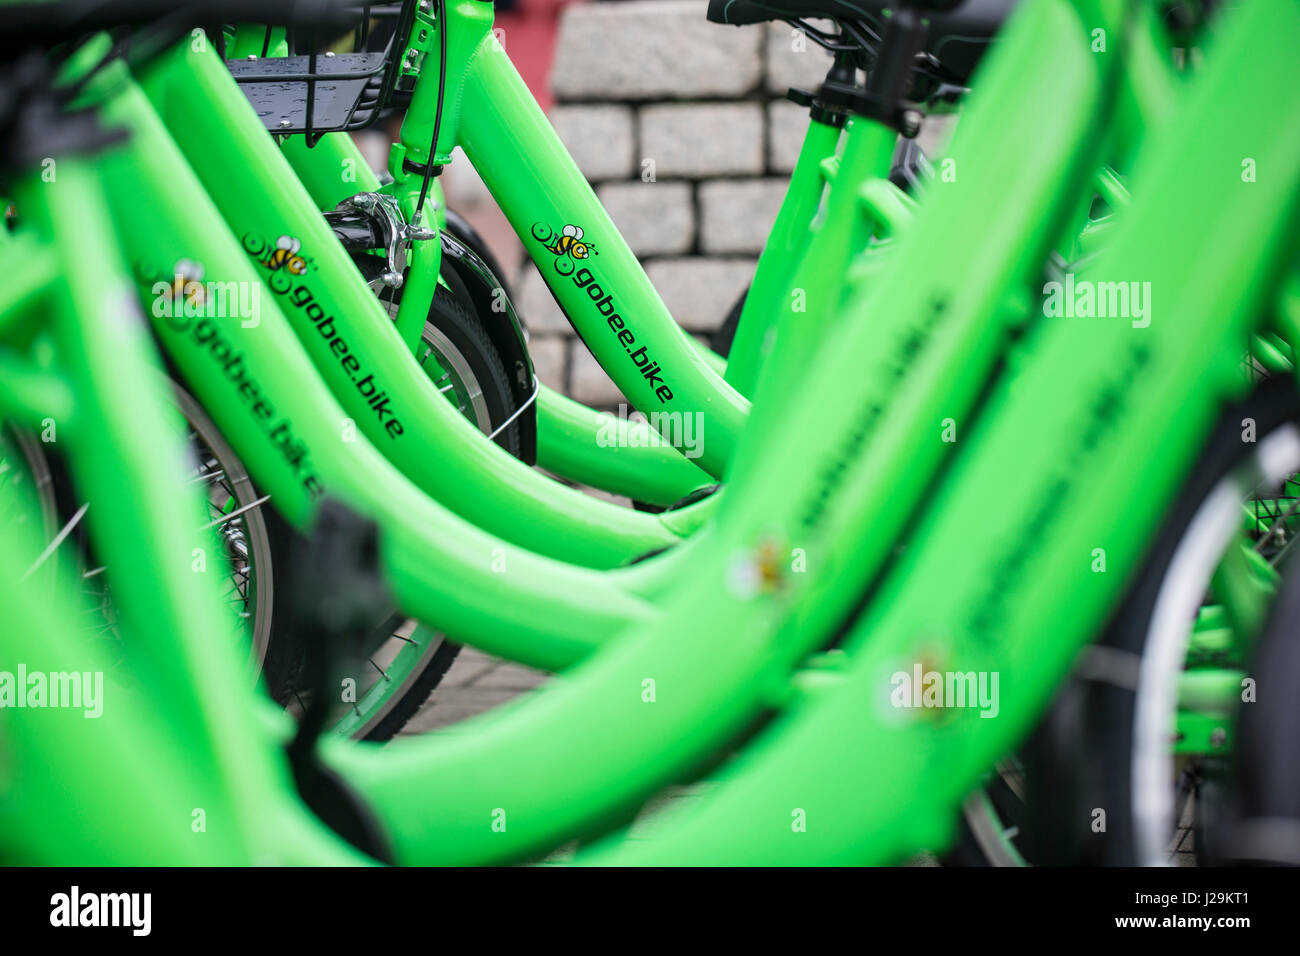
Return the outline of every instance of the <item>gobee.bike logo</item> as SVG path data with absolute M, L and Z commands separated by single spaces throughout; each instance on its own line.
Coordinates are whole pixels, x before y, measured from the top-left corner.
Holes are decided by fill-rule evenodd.
M 260 280 L 249 283 L 205 283 L 200 280 L 204 270 L 200 264 L 183 259 L 172 268 L 173 279 L 153 281 L 155 296 L 154 313 L 177 338 L 176 347 L 188 350 L 188 354 L 201 356 L 214 367 L 252 418 L 264 431 L 271 444 L 283 457 L 310 496 L 316 499 L 325 493 L 315 469 L 310 450 L 293 423 L 276 404 L 245 350 L 246 337 L 223 319 L 231 317 L 228 308 L 217 307 L 211 298 L 214 286 L 261 286 Z M 141 264 L 136 267 L 141 282 L 149 282 L 165 271 Z M 159 300 L 170 304 L 160 310 Z
M 586 239 L 582 228 L 569 222 L 558 232 L 544 222 L 536 222 L 531 229 L 533 238 L 555 257 L 553 264 L 556 272 L 571 279 L 575 286 L 584 291 L 592 306 L 604 320 L 645 383 L 663 405 L 673 400 L 674 392 L 665 379 L 665 372 L 659 361 L 650 354 L 650 347 L 641 342 L 628 321 L 619 311 L 612 292 L 605 289 L 590 268 L 579 265 L 598 254 L 594 243 Z
M 302 253 L 300 240 L 290 236 L 280 236 L 273 244 L 254 233 L 247 233 L 242 240 L 245 251 L 269 270 L 267 282 L 273 292 L 284 297 L 305 314 L 327 345 L 329 357 L 337 361 L 389 437 L 394 440 L 404 434 L 404 427 L 396 410 L 392 406 L 393 398 L 378 382 L 374 373 L 366 371 L 361 360 L 341 334 L 341 323 L 321 305 L 306 284 L 294 281 L 314 267 L 314 260 Z

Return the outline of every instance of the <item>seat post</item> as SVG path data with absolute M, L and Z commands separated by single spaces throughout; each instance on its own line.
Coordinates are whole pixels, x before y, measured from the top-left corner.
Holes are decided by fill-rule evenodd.
M 856 67 L 852 54 L 848 52 L 839 52 L 834 55 L 833 61 L 822 84 L 816 93 L 804 89 L 792 88 L 787 91 L 787 99 L 810 109 L 811 120 L 839 129 L 844 126 L 852 94 L 858 92 Z
M 921 116 L 903 105 L 910 88 L 917 54 L 923 51 L 927 28 L 914 4 L 904 1 L 885 26 L 875 63 L 868 76 L 866 86 L 852 104 L 855 111 L 893 127 L 906 138 L 913 138 L 919 132 Z
M 920 14 L 911 3 L 904 2 L 893 16 L 887 20 L 876 55 L 876 59 L 864 86 L 858 84 L 856 59 L 852 53 L 844 50 L 837 52 L 824 80 L 816 94 L 793 88 L 786 95 L 794 102 L 811 108 L 813 120 L 842 128 L 846 114 L 864 116 L 892 129 L 909 139 L 914 138 L 920 130 L 922 118 L 920 112 L 905 105 L 907 95 L 912 88 L 916 59 L 924 48 L 927 30 Z

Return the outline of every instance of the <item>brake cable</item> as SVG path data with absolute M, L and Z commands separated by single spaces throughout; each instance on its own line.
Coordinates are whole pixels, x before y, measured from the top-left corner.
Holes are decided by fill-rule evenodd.
M 421 190 L 413 219 L 413 225 L 419 225 L 433 173 L 442 115 L 446 81 L 447 35 L 447 20 L 445 14 L 445 0 L 435 0 L 435 14 L 438 24 L 440 57 L 439 61 L 438 94 L 431 141 L 425 166 Z

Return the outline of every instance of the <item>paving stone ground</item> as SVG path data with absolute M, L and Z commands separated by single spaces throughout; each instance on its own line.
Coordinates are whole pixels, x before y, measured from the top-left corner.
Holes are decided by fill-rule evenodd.
M 439 730 L 494 708 L 536 688 L 546 680 L 547 674 L 491 656 L 474 648 L 464 647 L 441 683 L 434 691 L 427 703 L 402 732 L 401 736 L 420 734 Z

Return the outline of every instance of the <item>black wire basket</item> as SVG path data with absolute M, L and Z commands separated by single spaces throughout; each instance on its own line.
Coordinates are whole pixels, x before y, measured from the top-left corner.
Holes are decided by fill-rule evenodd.
M 261 56 L 225 60 L 227 67 L 269 131 L 279 134 L 305 134 L 308 147 L 314 145 L 324 133 L 361 129 L 373 124 L 394 100 L 394 91 L 400 82 L 405 46 L 414 19 L 416 0 L 358 7 L 362 18 L 354 33 L 351 52 L 337 52 L 342 36 L 288 31 L 289 57 L 268 57 L 272 33 L 268 27 Z

